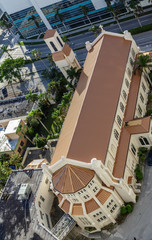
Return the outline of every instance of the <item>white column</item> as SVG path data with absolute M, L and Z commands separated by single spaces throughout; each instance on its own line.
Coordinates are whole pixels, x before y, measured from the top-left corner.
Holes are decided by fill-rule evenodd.
M 47 28 L 48 29 L 52 29 L 51 25 L 50 24 L 47 19 L 43 13 L 35 0 L 30 0 L 32 4 L 36 10 L 43 22 Z

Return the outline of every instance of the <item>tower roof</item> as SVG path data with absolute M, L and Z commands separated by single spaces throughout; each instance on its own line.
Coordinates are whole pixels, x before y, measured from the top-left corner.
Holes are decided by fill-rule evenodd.
M 44 38 L 43 36 L 43 40 L 50 38 L 54 36 L 56 32 L 56 29 L 48 29 L 45 33 Z
M 52 179 L 54 188 L 58 191 L 64 194 L 67 193 L 73 193 L 78 191 L 86 186 L 91 180 L 94 176 L 94 171 L 89 169 L 79 167 L 67 164 L 68 165 L 66 165 L 54 173 Z

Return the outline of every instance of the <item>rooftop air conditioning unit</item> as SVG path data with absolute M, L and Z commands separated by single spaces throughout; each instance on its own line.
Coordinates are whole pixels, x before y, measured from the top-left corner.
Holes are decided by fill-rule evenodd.
M 26 199 L 24 200 L 28 199 L 31 192 L 31 188 L 29 184 L 28 183 L 26 184 L 21 184 L 18 194 L 19 197 L 18 198 L 19 200 L 23 200 Z

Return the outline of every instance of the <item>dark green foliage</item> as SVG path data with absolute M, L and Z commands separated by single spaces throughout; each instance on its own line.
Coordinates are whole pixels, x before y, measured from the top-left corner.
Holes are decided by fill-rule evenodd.
M 127 204 L 126 207 L 127 212 L 129 213 L 133 212 L 131 211 L 133 210 L 131 205 L 129 204 Z
M 146 116 L 152 116 L 152 109 L 148 109 L 150 110 L 147 110 Z
M 127 210 L 125 206 L 122 206 L 120 210 L 121 212 L 121 214 L 126 214 L 127 212 Z
M 148 149 L 145 147 L 140 147 L 138 150 L 143 153 L 147 153 Z
M 152 30 L 152 24 L 148 24 L 148 25 L 136 28 L 129 30 L 128 31 L 133 35 L 148 31 Z
M 46 145 L 47 142 L 45 137 L 39 136 L 37 133 L 33 139 L 33 143 L 37 146 L 35 147 L 42 148 Z
M 138 164 L 135 170 L 135 172 L 137 180 L 142 180 L 143 178 L 143 173 L 142 173 L 140 165 Z

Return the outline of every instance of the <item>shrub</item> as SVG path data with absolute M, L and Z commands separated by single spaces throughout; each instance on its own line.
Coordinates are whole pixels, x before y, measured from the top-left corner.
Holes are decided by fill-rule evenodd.
M 129 204 L 127 204 L 126 207 L 127 212 L 129 213 L 133 212 L 131 211 L 133 210 L 131 205 Z
M 135 170 L 135 172 L 137 180 L 142 180 L 143 178 L 143 174 L 139 165 L 140 164 L 138 164 Z
M 123 214 L 123 215 L 127 213 L 127 210 L 125 206 L 122 206 L 120 210 L 121 214 Z
M 147 111 L 146 115 L 149 116 L 151 116 L 152 114 L 152 109 L 151 109 L 147 110 Z
M 145 147 L 141 147 L 138 149 L 140 151 L 138 152 L 147 153 L 148 149 Z

